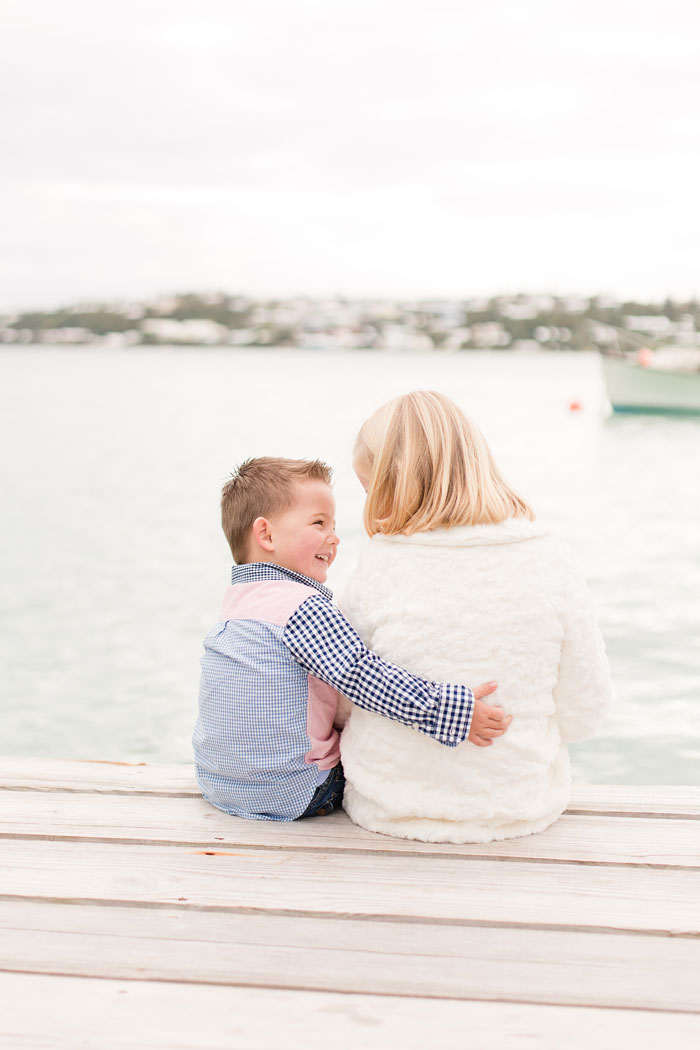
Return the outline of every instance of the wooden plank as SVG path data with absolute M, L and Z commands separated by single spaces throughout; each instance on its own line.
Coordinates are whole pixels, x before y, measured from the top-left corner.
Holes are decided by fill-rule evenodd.
M 191 765 L 160 765 L 154 764 L 132 765 L 109 762 L 64 760 L 7 756 L 0 758 L 0 789 L 47 791 L 66 791 L 140 794 L 200 798 Z M 574 784 L 569 812 L 588 813 L 700 818 L 700 786 L 626 785 L 596 785 Z
M 513 865 L 474 857 L 466 867 L 462 860 L 448 857 L 347 854 L 331 855 L 290 851 L 225 850 L 214 853 L 187 847 L 140 846 L 6 839 L 0 855 L 0 895 L 63 901 L 91 901 L 192 906 L 238 910 L 266 910 L 323 915 L 387 916 L 433 920 L 688 934 L 700 934 L 700 873 L 692 870 L 522 862 Z
M 201 799 L 164 798 L 153 796 L 95 795 L 67 792 L 6 792 L 0 792 L 0 837 L 14 837 L 87 840 L 134 843 L 197 845 L 217 849 L 230 846 L 259 848 L 456 856 L 464 858 L 483 856 L 507 860 L 536 859 L 583 863 L 700 867 L 700 828 L 696 821 L 596 816 L 564 816 L 543 833 L 487 844 L 431 844 L 373 834 L 352 824 L 342 811 L 321 819 L 285 823 L 248 821 L 223 814 Z
M 242 915 L 192 911 L 108 907 L 26 902 L 0 902 L 0 970 L 116 979 L 159 980 L 358 993 L 527 1002 L 546 1004 L 660 1009 L 700 1012 L 700 939 L 662 937 L 349 920 L 273 915 Z
M 700 786 L 666 785 L 624 785 L 574 784 L 568 809 L 569 813 L 591 814 L 596 813 L 614 815 L 660 816 L 674 818 L 700 819 Z
M 243 989 L 150 982 L 132 982 L 0 974 L 3 1007 L 0 1013 L 0 1045 L 10 1050 L 73 1050 L 80 1046 L 96 1050 L 256 1050 L 323 1044 L 338 1050 L 383 1050 L 392 1046 L 415 1050 L 438 1044 L 441 1050 L 464 1050 L 465 1045 L 485 1050 L 523 1050 L 535 1046 L 540 1050 L 591 1050 L 617 1050 L 628 1045 L 638 1050 L 656 1050 L 660 1044 L 679 1050 L 695 1050 L 700 1039 L 700 1021 L 696 1015 L 659 1013 L 651 1011 L 605 1010 L 519 1004 L 448 1001 L 255 989 Z
M 66 791 L 147 794 L 181 797 L 201 797 L 195 781 L 192 765 L 133 764 L 105 761 L 78 761 L 10 756 L 0 758 L 0 789 L 43 791 Z

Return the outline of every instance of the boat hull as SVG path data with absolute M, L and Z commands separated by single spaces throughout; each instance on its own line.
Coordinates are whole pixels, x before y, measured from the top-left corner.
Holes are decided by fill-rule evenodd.
M 646 413 L 676 415 L 700 415 L 700 373 L 669 371 L 641 366 L 621 358 L 603 357 L 603 367 L 608 397 L 615 413 Z

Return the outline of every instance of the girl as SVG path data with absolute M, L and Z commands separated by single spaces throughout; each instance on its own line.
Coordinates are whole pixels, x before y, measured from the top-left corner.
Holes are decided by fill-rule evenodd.
M 540 831 L 557 819 L 567 805 L 570 789 L 570 768 L 566 742 L 584 739 L 597 731 L 611 698 L 611 683 L 602 640 L 585 583 L 565 547 L 536 522 L 531 506 L 504 481 L 478 428 L 445 395 L 419 390 L 384 405 L 360 428 L 353 466 L 367 493 L 364 521 L 370 540 L 347 587 L 342 609 L 368 645 L 382 657 L 426 678 L 468 683 L 493 676 L 499 683 L 498 700 L 514 717 L 508 732 L 485 748 L 464 744 L 450 751 L 406 727 L 355 707 L 342 736 L 342 760 L 346 776 L 345 808 L 353 821 L 375 832 L 428 841 L 482 842 Z

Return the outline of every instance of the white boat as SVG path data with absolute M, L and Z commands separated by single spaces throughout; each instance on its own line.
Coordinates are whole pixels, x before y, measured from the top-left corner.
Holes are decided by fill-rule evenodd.
M 602 356 L 603 368 L 608 396 L 614 413 L 647 413 L 677 415 L 700 415 L 700 372 L 697 351 L 679 351 L 673 347 L 665 350 L 640 352 L 630 356 Z

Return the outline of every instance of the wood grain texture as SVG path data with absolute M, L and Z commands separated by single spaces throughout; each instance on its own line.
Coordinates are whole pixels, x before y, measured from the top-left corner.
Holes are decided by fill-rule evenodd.
M 576 786 L 568 813 L 543 833 L 484 845 L 429 844 L 374 835 L 351 824 L 344 814 L 296 823 L 245 822 L 218 812 L 200 798 L 189 766 L 134 766 L 3 758 L 0 768 L 0 1048 L 17 1049 L 158 1050 L 279 1050 L 321 1041 L 339 1050 L 476 1046 L 484 1050 L 652 1048 L 662 1040 L 675 1050 L 700 1046 L 700 788 Z
M 700 1012 L 700 940 L 624 935 L 335 919 L 261 914 L 257 915 L 25 902 L 0 902 L 0 970 L 133 980 L 158 980 L 340 992 L 528 1002 L 546 1004 L 660 1009 Z
M 374 834 L 352 824 L 342 811 L 326 818 L 286 823 L 249 821 L 223 814 L 201 799 L 52 792 L 0 791 L 0 837 L 14 837 L 86 840 L 113 842 L 209 846 L 213 849 L 233 847 L 332 852 L 377 852 L 462 857 L 488 857 L 509 860 L 535 859 L 577 863 L 691 867 L 700 869 L 700 824 L 694 820 L 566 815 L 542 833 L 486 844 L 444 844 L 424 843 Z
M 652 1011 L 608 1010 L 516 1004 L 448 1001 L 256 989 L 242 989 L 174 984 L 13 975 L 0 975 L 0 1046 L 5 1050 L 75 1050 L 78 1046 L 91 1050 L 229 1050 L 283 1050 L 317 1043 L 341 1050 L 385 1050 L 389 1047 L 416 1050 L 438 1045 L 439 1050 L 464 1050 L 465 1045 L 485 1050 L 585 1050 L 656 1049 L 663 1044 L 677 1050 L 696 1050 L 700 1036 L 700 1019 L 695 1015 L 656 1013 Z
M 223 850 L 215 853 L 191 847 L 143 846 L 5 839 L 0 856 L 0 895 L 60 900 L 193 906 L 225 909 L 272 910 L 314 914 L 378 916 L 449 921 L 681 933 L 687 935 L 700 934 L 700 872 L 692 870 L 550 864 L 525 861 L 514 864 L 474 857 L 467 866 L 458 858 L 352 854 L 323 855 L 281 851 Z

